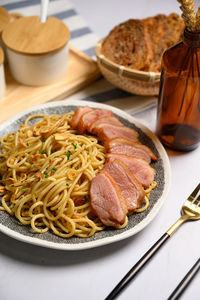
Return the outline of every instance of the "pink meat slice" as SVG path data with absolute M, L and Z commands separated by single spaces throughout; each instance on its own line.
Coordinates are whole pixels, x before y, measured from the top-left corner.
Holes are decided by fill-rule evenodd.
M 106 124 L 100 128 L 97 133 L 97 135 L 102 142 L 104 142 L 110 139 L 117 138 L 124 138 L 130 140 L 134 142 L 138 142 L 138 135 L 137 131 L 131 128 L 124 126 L 117 126 L 109 124 Z
M 132 174 L 128 167 L 122 162 L 119 160 L 115 160 L 105 164 L 104 168 L 112 177 L 114 179 L 126 201 L 128 209 L 129 212 L 133 211 L 137 208 L 141 207 L 145 194 L 144 190 L 142 186 L 136 179 Z
M 123 125 L 116 117 L 112 116 L 109 116 L 105 117 L 98 119 L 91 124 L 88 129 L 89 132 L 94 133 L 94 134 L 98 132 L 98 128 L 99 129 L 103 126 L 105 125 L 103 124 L 110 124 L 119 126 L 123 126 Z
M 113 153 L 118 153 L 141 158 L 145 160 L 149 163 L 150 163 L 151 159 L 156 161 L 158 159 L 157 155 L 154 154 L 150 148 L 145 145 L 138 143 L 133 142 L 122 138 L 116 138 L 114 139 L 108 140 L 105 142 L 105 146 L 108 152 Z
M 122 154 L 110 153 L 106 154 L 108 161 L 109 162 L 113 161 L 117 159 L 121 161 L 125 164 L 126 164 L 135 178 L 141 183 L 143 187 L 147 188 L 152 182 L 154 179 L 155 173 L 156 173 L 155 169 L 150 166 L 145 160 L 135 157 Z
M 126 216 L 128 211 L 126 202 L 119 188 L 111 176 L 104 170 L 103 170 L 91 181 L 90 192 L 91 206 L 94 212 L 99 218 L 104 225 L 116 227 L 117 226 L 124 223 Z
M 76 129 L 80 119 L 84 113 L 85 114 L 87 112 L 91 111 L 92 109 L 86 106 L 84 107 L 79 107 L 76 111 L 70 123 L 73 129 Z
M 113 116 L 113 113 L 111 111 L 107 110 L 94 109 L 82 115 L 80 119 L 77 127 L 80 133 L 83 133 L 88 130 L 90 125 L 95 121 L 98 119 L 108 116 Z

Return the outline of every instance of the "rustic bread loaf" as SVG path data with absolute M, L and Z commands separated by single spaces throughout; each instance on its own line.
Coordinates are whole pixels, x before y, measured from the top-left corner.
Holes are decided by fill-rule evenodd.
M 135 69 L 143 69 L 147 67 L 147 65 L 152 58 L 152 48 L 150 45 L 149 36 L 147 30 L 148 29 L 141 20 L 128 20 L 128 21 L 117 26 L 112 30 L 108 36 L 104 41 L 102 47 L 102 52 L 106 57 L 115 62 L 121 65 L 132 67 L 133 65 Z
M 162 55 L 165 50 L 181 40 L 184 28 L 184 20 L 176 14 L 173 13 L 168 16 L 161 14 L 141 20 L 129 20 L 116 26 L 105 39 L 102 46 L 102 52 L 107 58 L 116 63 L 134 69 L 146 71 L 160 72 L 161 68 L 161 61 Z

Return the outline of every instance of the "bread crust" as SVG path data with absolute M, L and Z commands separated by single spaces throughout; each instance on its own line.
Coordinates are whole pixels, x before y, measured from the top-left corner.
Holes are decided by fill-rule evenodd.
M 170 47 L 178 42 L 182 40 L 183 32 L 185 27 L 183 19 L 176 14 L 173 13 L 168 16 L 160 14 L 152 18 L 148 18 L 143 20 L 144 24 L 152 38 L 151 41 L 152 45 L 151 45 L 153 53 L 153 59 L 147 71 L 161 72 L 161 61 L 162 55 L 166 49 Z
M 102 45 L 102 52 L 107 58 L 116 63 L 134 69 L 146 71 L 161 72 L 161 61 L 162 55 L 165 50 L 181 40 L 185 26 L 182 18 L 176 14 L 173 13 L 168 16 L 161 14 L 144 19 L 131 19 L 114 27 L 104 41 Z
M 148 65 L 152 58 L 153 53 L 150 45 L 148 31 L 142 20 L 135 20 L 131 19 L 115 27 L 104 41 L 102 45 L 102 53 L 109 59 L 117 63 L 118 64 L 130 67 L 134 66 L 135 69 L 145 69 Z

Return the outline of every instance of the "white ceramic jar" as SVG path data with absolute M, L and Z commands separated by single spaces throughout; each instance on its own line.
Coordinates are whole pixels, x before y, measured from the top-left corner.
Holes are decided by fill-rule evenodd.
M 5 90 L 5 83 L 4 68 L 4 53 L 1 47 L 0 48 L 0 99 L 4 96 Z
M 12 76 L 19 82 L 26 85 L 39 86 L 49 84 L 59 79 L 65 75 L 67 71 L 68 57 L 68 43 L 70 36 L 69 28 L 60 20 L 52 17 L 49 17 L 45 23 L 41 23 L 38 16 L 34 16 L 32 17 L 27 17 L 18 19 L 8 25 L 2 34 L 2 40 L 5 45 L 10 69 Z

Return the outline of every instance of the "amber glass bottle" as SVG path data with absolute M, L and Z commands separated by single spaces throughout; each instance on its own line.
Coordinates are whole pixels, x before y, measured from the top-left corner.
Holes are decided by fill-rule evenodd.
M 157 133 L 164 145 L 177 150 L 186 151 L 195 149 L 198 145 L 200 141 L 200 32 L 190 32 L 185 28 L 183 41 L 165 51 L 162 60 L 162 66 L 161 81 L 158 105 L 157 122 Z

